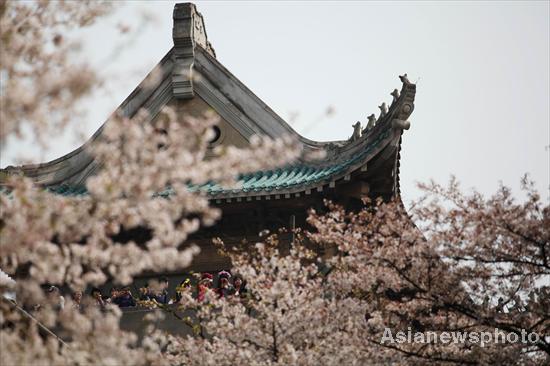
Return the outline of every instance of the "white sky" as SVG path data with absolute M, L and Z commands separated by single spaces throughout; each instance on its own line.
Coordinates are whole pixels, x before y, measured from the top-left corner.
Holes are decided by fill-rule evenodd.
M 345 139 L 351 135 L 353 123 L 379 111 L 377 107 L 382 101 L 391 102 L 391 90 L 401 87 L 397 75 L 407 72 L 411 81 L 418 81 L 416 107 L 410 119 L 412 126 L 404 135 L 401 156 L 401 191 L 405 201 L 418 196 L 415 182 L 432 179 L 445 184 L 453 173 L 466 188 L 475 187 L 484 193 L 493 193 L 501 181 L 518 193 L 520 176 L 530 173 L 544 197 L 548 197 L 550 184 L 550 111 L 550 13 L 549 2 L 355 2 L 196 2 L 205 19 L 207 33 L 220 61 L 236 76 L 285 119 L 298 111 L 299 116 L 291 125 L 306 137 L 317 140 Z M 114 14 L 81 34 L 85 45 L 82 56 L 109 76 L 108 93 L 95 94 L 84 104 L 88 112 L 84 129 L 88 138 L 94 132 L 172 46 L 171 32 L 173 2 L 135 2 L 129 1 Z M 82 144 L 69 133 L 55 141 L 50 151 L 43 153 L 30 144 L 20 143 L 9 145 L 2 157 L 1 166 L 13 164 L 22 156 L 37 162 L 48 161 L 67 153 Z M 121 19 L 132 27 L 129 35 L 121 35 L 113 28 Z M 156 21 L 140 27 L 143 12 L 154 14 Z M 329 119 L 320 119 L 328 105 L 336 108 L 336 115 Z

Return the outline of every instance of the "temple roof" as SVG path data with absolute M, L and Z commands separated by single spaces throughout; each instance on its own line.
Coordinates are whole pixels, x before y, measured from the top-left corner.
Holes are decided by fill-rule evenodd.
M 406 75 L 401 77 L 402 85 L 401 91 L 393 90 L 393 101 L 388 109 L 383 103 L 378 119 L 371 115 L 369 124 L 364 129 L 359 122 L 349 140 L 342 141 L 320 142 L 308 139 L 300 135 L 230 72 L 216 59 L 214 50 L 207 39 L 203 18 L 192 3 L 176 4 L 174 10 L 173 47 L 157 65 L 162 75 L 152 88 L 141 83 L 122 104 L 119 108 L 125 116 L 131 117 L 142 108 L 146 109 L 152 117 L 156 116 L 162 107 L 174 99 L 186 100 L 198 97 L 203 100 L 248 141 L 254 135 L 263 135 L 275 138 L 285 135 L 294 136 L 302 146 L 305 155 L 293 164 L 279 169 L 248 174 L 239 177 L 239 189 L 225 189 L 214 183 L 192 188 L 203 191 L 213 199 L 224 200 L 274 196 L 286 198 L 315 190 L 322 191 L 325 187 L 332 188 L 355 177 L 371 182 L 375 192 L 388 196 L 399 194 L 399 155 L 403 130 L 409 128 L 410 124 L 407 120 L 414 108 L 416 86 L 408 81 Z M 101 165 L 88 150 L 101 135 L 105 124 L 83 146 L 60 158 L 47 163 L 6 168 L 0 176 L 0 186 L 6 174 L 24 174 L 30 177 L 38 184 L 57 193 L 69 195 L 85 193 L 86 179 L 97 171 Z M 318 160 L 307 160 L 308 153 L 323 151 L 325 158 Z

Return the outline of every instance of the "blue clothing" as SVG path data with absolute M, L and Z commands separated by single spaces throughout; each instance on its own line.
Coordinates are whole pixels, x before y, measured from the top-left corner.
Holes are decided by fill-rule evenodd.
M 135 301 L 131 295 L 125 295 L 123 296 L 118 297 L 112 302 L 114 303 L 118 305 L 118 306 L 122 308 L 125 307 L 132 307 L 136 306 L 136 305 Z
M 166 290 L 164 290 L 159 294 L 155 295 L 155 299 L 158 303 L 163 304 L 168 304 L 169 300 L 168 293 Z

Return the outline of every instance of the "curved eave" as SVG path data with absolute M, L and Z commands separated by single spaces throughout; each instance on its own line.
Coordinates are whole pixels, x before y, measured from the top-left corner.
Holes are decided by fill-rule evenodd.
M 395 126 L 395 120 L 406 121 L 414 108 L 415 85 L 404 82 L 399 98 L 392 103 L 387 113 L 377 121 L 376 126 L 360 136 L 346 141 L 319 142 L 310 140 L 300 135 L 229 71 L 214 57 L 197 45 L 195 51 L 195 68 L 197 75 L 193 84 L 194 92 L 206 101 L 226 120 L 241 131 L 247 139 L 256 134 L 263 134 L 275 138 L 285 135 L 293 136 L 303 145 L 304 157 L 298 160 L 295 165 L 309 168 L 315 179 L 296 180 L 286 185 L 260 186 L 252 191 L 238 190 L 226 190 L 210 191 L 208 194 L 215 199 L 237 197 L 258 196 L 276 194 L 293 194 L 322 187 L 327 184 L 334 184 L 367 164 L 380 151 L 388 146 L 399 147 L 399 140 L 402 130 Z M 103 129 L 108 120 L 84 145 L 64 156 L 47 163 L 17 167 L 9 167 L 1 171 L 0 186 L 8 174 L 23 174 L 33 179 L 35 183 L 47 188 L 59 188 L 70 194 L 71 190 L 65 187 L 83 187 L 88 177 L 100 169 L 101 165 L 91 154 L 90 150 L 95 141 L 101 138 Z M 157 66 L 161 71 L 161 76 L 153 86 L 141 83 L 120 106 L 118 110 L 126 117 L 131 117 L 140 109 L 145 107 L 152 119 L 159 110 L 173 98 L 172 75 L 174 64 L 172 58 L 173 48 L 165 56 Z M 318 160 L 307 159 L 310 152 L 325 152 L 325 158 Z M 268 176 L 264 181 L 269 181 L 269 175 L 273 172 L 263 172 Z M 334 167 L 329 175 L 324 173 Z

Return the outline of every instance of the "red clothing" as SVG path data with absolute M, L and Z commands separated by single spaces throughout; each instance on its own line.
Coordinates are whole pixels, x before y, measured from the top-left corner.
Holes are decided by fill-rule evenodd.
M 208 287 L 202 284 L 199 284 L 198 287 L 198 293 L 197 297 L 198 301 L 203 301 L 205 297 L 206 293 L 209 289 Z

